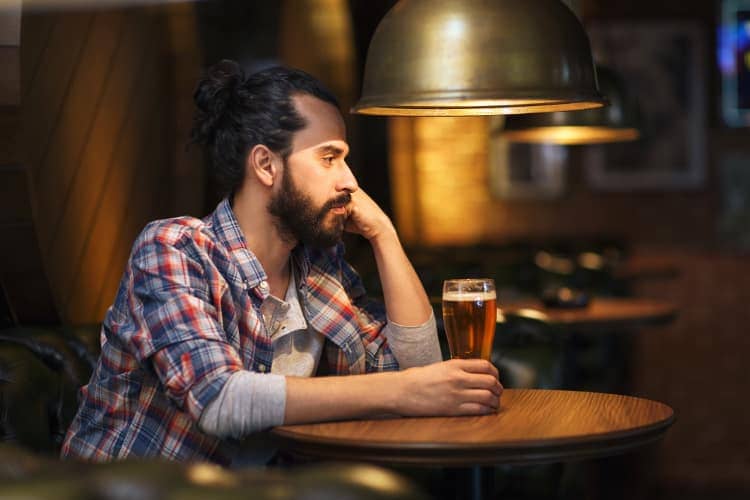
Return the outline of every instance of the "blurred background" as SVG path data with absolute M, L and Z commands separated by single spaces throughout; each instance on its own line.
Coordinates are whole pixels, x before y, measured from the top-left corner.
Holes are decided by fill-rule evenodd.
M 192 92 L 204 68 L 224 58 L 237 59 L 248 72 L 279 63 L 302 68 L 322 80 L 340 99 L 352 147 L 349 162 L 362 185 L 392 217 L 430 295 L 439 297 L 443 278 L 481 274 L 497 280 L 500 304 L 538 295 L 550 286 L 573 286 L 593 296 L 654 298 L 671 302 L 678 314 L 672 320 L 602 342 L 581 341 L 572 348 L 585 369 L 579 389 L 592 387 L 617 364 L 616 384 L 603 388 L 663 401 L 676 409 L 677 420 L 663 442 L 639 458 L 616 464 L 622 468 L 641 458 L 649 464 L 650 485 L 641 498 L 740 498 L 750 493 L 750 404 L 747 400 L 750 310 L 750 100 L 749 3 L 738 1 L 681 0 L 613 2 L 602 0 L 571 2 L 589 34 L 595 59 L 618 71 L 637 101 L 643 119 L 640 139 L 628 144 L 577 146 L 510 144 L 502 137 L 503 119 L 480 117 L 442 118 L 361 117 L 347 112 L 359 97 L 367 45 L 378 22 L 396 2 L 387 0 L 209 0 L 197 2 L 75 4 L 0 2 L 0 331 L 5 341 L 0 361 L 0 385 L 5 386 L 4 434 L 21 440 L 27 431 L 31 448 L 51 452 L 75 405 L 71 389 L 86 381 L 98 340 L 98 326 L 114 297 L 133 239 L 149 220 L 180 215 L 206 216 L 219 201 L 200 148 L 187 146 L 192 117 Z M 554 386 L 542 376 L 560 369 L 555 351 L 533 323 L 498 325 L 497 342 L 509 367 L 510 386 Z M 50 377 L 32 383 L 50 395 L 25 415 L 41 411 L 44 428 L 51 427 L 52 444 L 15 421 L 11 372 L 30 381 L 46 370 Z M 368 246 L 351 238 L 349 256 L 375 294 L 379 291 Z M 78 353 L 72 368 L 28 339 Z M 739 31 L 726 24 L 726 12 L 746 22 Z M 525 378 L 511 367 L 520 365 L 535 375 Z M 534 495 L 515 485 L 516 496 Z

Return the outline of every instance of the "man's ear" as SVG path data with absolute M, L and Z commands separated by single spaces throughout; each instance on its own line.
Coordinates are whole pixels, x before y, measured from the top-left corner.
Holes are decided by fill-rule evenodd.
M 261 184 L 270 187 L 273 185 L 278 174 L 276 156 L 267 146 L 260 144 L 253 147 L 247 157 L 246 170 L 247 175 L 252 175 L 259 180 Z

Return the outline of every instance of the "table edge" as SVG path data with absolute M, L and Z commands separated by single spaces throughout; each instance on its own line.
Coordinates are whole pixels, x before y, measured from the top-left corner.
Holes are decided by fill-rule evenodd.
M 512 464 L 527 465 L 594 458 L 621 454 L 631 450 L 660 440 L 676 419 L 673 411 L 668 418 L 652 424 L 627 430 L 593 435 L 589 439 L 573 438 L 559 438 L 530 443 L 519 441 L 506 443 L 499 449 L 494 444 L 480 445 L 453 443 L 404 444 L 395 451 L 391 444 L 382 442 L 352 442 L 347 440 L 331 438 L 307 437 L 302 440 L 291 432 L 278 428 L 271 430 L 271 434 L 280 448 L 299 456 L 333 459 L 350 460 L 354 457 L 363 461 L 404 465 L 453 465 Z
M 580 329 L 585 330 L 605 328 L 609 330 L 617 330 L 623 328 L 636 328 L 646 326 L 656 326 L 669 323 L 677 317 L 679 312 L 677 307 L 672 306 L 670 309 L 648 316 L 637 318 L 628 317 L 598 318 L 594 319 L 562 320 L 549 317 L 543 311 L 533 308 L 521 308 L 508 311 L 499 306 L 498 309 L 506 320 L 523 321 L 531 321 L 538 322 L 552 328 Z M 542 315 L 547 316 L 544 318 L 532 316 L 521 312 L 527 309 L 537 311 Z

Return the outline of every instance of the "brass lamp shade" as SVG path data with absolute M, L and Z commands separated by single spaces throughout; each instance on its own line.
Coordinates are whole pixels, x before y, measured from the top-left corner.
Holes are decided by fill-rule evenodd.
M 588 38 L 576 16 L 559 0 L 400 0 L 382 19 L 371 40 L 365 66 L 362 97 L 352 110 L 356 113 L 376 115 L 449 116 L 511 114 L 586 109 L 602 106 L 604 100 L 598 90 L 595 71 Z
M 505 129 L 502 134 L 509 142 L 550 143 L 568 145 L 590 144 L 633 141 L 639 138 L 639 109 L 636 101 L 628 92 L 626 86 L 616 73 L 605 67 L 597 66 L 597 72 L 600 89 L 609 101 L 609 105 L 601 108 L 578 111 L 534 114 L 508 117 L 505 122 Z

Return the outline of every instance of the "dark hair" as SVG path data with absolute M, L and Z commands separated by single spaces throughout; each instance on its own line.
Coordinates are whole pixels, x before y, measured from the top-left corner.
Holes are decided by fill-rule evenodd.
M 224 60 L 208 69 L 206 76 L 199 82 L 194 95 L 196 108 L 190 142 L 204 144 L 212 162 L 211 172 L 225 195 L 232 194 L 243 182 L 246 157 L 254 145 L 263 144 L 286 159 L 291 152 L 292 134 L 306 126 L 305 120 L 297 113 L 292 100 L 293 94 L 306 93 L 339 107 L 336 98 L 315 78 L 300 70 L 277 66 L 262 70 L 247 77 L 236 61 Z

